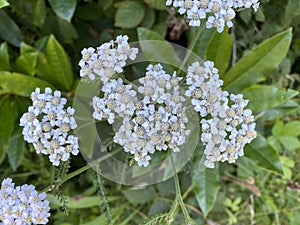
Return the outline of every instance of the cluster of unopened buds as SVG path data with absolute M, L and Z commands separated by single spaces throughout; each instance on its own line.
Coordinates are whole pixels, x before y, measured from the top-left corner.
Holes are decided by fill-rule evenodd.
M 229 28 L 233 26 L 232 20 L 234 19 L 236 14 L 235 11 L 238 11 L 244 8 L 248 8 L 252 7 L 256 12 L 259 7 L 259 0 L 167 0 L 165 5 L 172 6 L 178 9 L 179 14 L 185 14 L 190 26 L 200 26 L 202 19 L 206 21 L 206 28 L 213 28 L 211 27 L 217 28 L 217 32 L 222 32 L 226 24 Z
M 205 147 L 204 155 L 206 155 L 205 166 L 210 168 L 214 168 L 214 162 L 221 161 L 227 161 L 231 163 L 235 162 L 238 157 L 244 155 L 244 151 L 243 151 L 245 144 L 250 143 L 256 136 L 254 117 L 250 109 L 245 109 L 249 101 L 243 99 L 243 95 L 239 94 L 238 95 L 230 94 L 226 91 L 222 91 L 221 87 L 223 83 L 223 81 L 219 79 L 218 70 L 214 66 L 214 62 L 207 61 L 202 65 L 197 62 L 193 63 L 188 69 L 186 80 L 186 82 L 189 87 L 185 94 L 193 99 L 191 102 L 194 107 L 195 111 L 199 112 L 200 116 L 202 117 L 201 124 L 202 131 L 201 140 Z
M 41 153 L 49 156 L 49 158 L 53 165 L 58 166 L 61 161 L 67 161 L 71 154 L 76 155 L 79 153 L 78 138 L 69 133 L 78 126 L 77 125 L 73 115 L 75 111 L 72 107 L 65 107 L 67 100 L 61 96 L 61 91 L 55 91 L 52 93 L 52 88 L 45 88 L 45 93 L 41 93 L 40 89 L 36 88 L 35 92 L 31 93 L 32 106 L 28 107 L 28 112 L 24 113 L 20 120 L 20 126 L 23 126 L 22 134 L 24 135 L 24 140 L 30 143 L 32 143 L 37 153 Z
M 39 194 L 35 189 L 34 185 L 29 185 L 25 184 L 21 186 L 17 186 L 13 183 L 11 178 L 7 178 L 2 181 L 1 185 L 0 194 L 0 220 L 0 224 L 6 225 L 11 224 L 19 225 L 30 224 L 46 224 L 50 215 L 49 211 L 50 211 L 49 203 L 46 199 L 46 195 L 44 192 Z

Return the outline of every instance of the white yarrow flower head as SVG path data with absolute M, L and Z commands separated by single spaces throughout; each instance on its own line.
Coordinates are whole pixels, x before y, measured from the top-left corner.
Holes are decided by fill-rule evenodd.
M 67 100 L 61 96 L 61 91 L 55 91 L 53 92 L 51 88 L 45 88 L 45 93 L 41 93 L 40 89 L 38 88 L 31 94 L 32 106 L 28 107 L 28 112 L 24 113 L 20 120 L 20 124 L 23 128 L 22 133 L 26 142 L 32 143 L 38 155 L 40 153 L 48 155 L 50 160 L 53 165 L 58 166 L 61 161 L 69 160 L 70 154 L 77 155 L 79 151 L 78 138 L 72 135 L 71 133 L 77 126 L 74 116 L 73 117 L 75 110 L 71 107 L 66 107 Z
M 102 86 L 103 98 L 93 97 L 93 104 L 94 110 L 93 117 L 98 120 L 107 119 L 108 123 L 113 124 L 116 117 L 122 118 L 122 123 L 115 134 L 114 138 L 114 142 L 123 146 L 125 152 L 129 152 L 133 157 L 139 166 L 147 167 L 151 159 L 150 155 L 155 153 L 155 151 L 165 151 L 169 149 L 174 152 L 179 152 L 181 147 L 184 143 L 189 132 L 186 128 L 186 123 L 188 123 L 188 119 L 186 115 L 186 108 L 183 104 L 185 100 L 184 96 L 180 94 L 179 85 L 182 78 L 176 76 L 176 73 L 170 75 L 165 72 L 160 64 L 148 66 L 145 76 L 138 80 L 139 84 L 137 91 L 132 89 L 132 85 L 124 85 L 122 79 L 110 80 Z
M 121 36 L 117 36 L 116 40 L 105 43 L 95 49 L 91 47 L 85 48 L 81 51 L 82 57 L 79 63 L 80 68 L 81 66 L 80 75 L 82 77 L 87 77 L 92 80 L 99 76 L 103 83 L 107 82 L 113 74 L 123 72 L 123 68 L 126 64 L 126 59 L 134 60 L 138 53 L 138 49 L 130 47 L 128 40 L 128 36 L 124 35 L 125 36 L 119 35 Z
M 50 212 L 49 202 L 46 198 L 46 193 L 38 193 L 33 185 L 29 185 L 25 184 L 21 186 L 17 186 L 13 183 L 11 178 L 7 178 L 2 181 L 1 185 L 0 194 L 0 220 L 0 224 L 6 225 L 11 224 L 46 224 L 50 215 L 49 210 Z
M 198 62 L 193 63 L 188 69 L 186 80 L 186 83 L 189 87 L 185 94 L 192 98 L 191 102 L 194 107 L 195 111 L 199 112 L 200 116 L 203 118 L 200 123 L 202 129 L 201 140 L 205 147 L 204 153 L 206 157 L 204 165 L 209 168 L 214 168 L 214 163 L 220 161 L 222 162 L 227 161 L 231 163 L 235 162 L 237 158 L 244 155 L 244 146 L 252 141 L 256 136 L 254 117 L 250 109 L 245 109 L 248 103 L 248 100 L 244 100 L 242 94 L 234 95 L 222 90 L 221 88 L 223 81 L 219 79 L 218 70 L 214 66 L 213 62 L 207 61 L 202 65 Z
M 167 6 L 173 6 L 174 8 L 178 8 L 178 11 L 181 15 L 185 14 L 190 26 L 195 26 L 197 27 L 201 25 L 201 19 L 204 19 L 206 22 L 206 28 L 217 28 L 217 30 L 220 34 L 224 29 L 225 25 L 229 28 L 233 26 L 232 20 L 235 18 L 235 11 L 239 11 L 243 9 L 252 7 L 256 13 L 258 9 L 260 4 L 259 0 L 209 0 L 167 0 L 166 3 Z

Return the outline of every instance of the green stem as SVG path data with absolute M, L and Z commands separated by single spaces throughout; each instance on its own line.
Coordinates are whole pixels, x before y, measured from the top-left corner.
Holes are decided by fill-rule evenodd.
M 62 179 L 59 183 L 59 185 L 61 185 L 67 181 L 80 174 L 86 171 L 95 165 L 103 161 L 113 155 L 121 151 L 122 150 L 121 148 L 111 153 L 109 153 L 94 161 L 86 165 L 71 173 L 62 178 Z M 47 192 L 52 191 L 53 187 L 53 183 L 52 185 L 50 185 L 44 189 L 43 190 L 42 192 Z
M 183 213 L 185 220 L 186 224 L 189 225 L 196 225 L 196 224 L 191 218 L 183 201 L 183 199 L 181 194 L 180 185 L 177 173 L 176 172 L 174 163 L 173 158 L 174 157 L 171 157 L 172 165 L 174 172 L 174 181 L 175 185 L 176 197 L 175 201 L 172 206 L 170 212 L 170 216 L 173 217 L 174 213 L 175 213 L 178 206 L 178 204 L 179 204 Z

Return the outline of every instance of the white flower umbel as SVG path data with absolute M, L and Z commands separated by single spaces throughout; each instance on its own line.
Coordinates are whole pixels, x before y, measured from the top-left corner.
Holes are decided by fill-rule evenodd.
M 57 166 L 61 163 L 59 162 L 68 160 L 71 154 L 76 155 L 79 153 L 78 138 L 69 133 L 77 127 L 74 117 L 75 110 L 70 107 L 66 107 L 67 100 L 61 96 L 61 91 L 56 91 L 52 92 L 51 88 L 45 88 L 45 93 L 40 93 L 40 89 L 36 88 L 35 92 L 31 93 L 32 106 L 28 107 L 28 112 L 24 113 L 20 120 L 20 124 L 23 128 L 22 134 L 24 135 L 24 140 L 30 143 L 32 143 L 38 154 L 42 153 L 49 156 L 49 158 L 53 165 Z
M 126 60 L 128 59 L 134 60 L 138 52 L 138 48 L 131 48 L 128 42 L 128 36 L 124 35 L 125 36 L 119 35 L 121 36 L 117 36 L 116 40 L 105 43 L 95 49 L 91 47 L 85 48 L 81 51 L 82 57 L 79 63 L 80 68 L 81 66 L 80 75 L 82 77 L 88 77 L 93 81 L 97 75 L 104 83 L 108 81 L 110 77 L 114 74 L 123 72 L 123 68 L 126 64 Z
M 204 153 L 206 157 L 204 164 L 207 167 L 214 168 L 214 163 L 220 161 L 222 162 L 227 161 L 231 163 L 235 162 L 238 157 L 243 156 L 244 152 L 243 150 L 245 145 L 253 140 L 256 136 L 254 117 L 250 109 L 245 109 L 248 103 L 248 100 L 244 100 L 241 94 L 236 95 L 232 94 L 229 96 L 228 92 L 222 90 L 221 88 L 223 81 L 219 79 L 218 70 L 214 66 L 213 62 L 207 61 L 202 65 L 198 62 L 193 63 L 188 69 L 186 80 L 186 82 L 189 87 L 185 94 L 192 98 L 191 102 L 197 112 L 198 111 L 202 118 L 201 123 L 202 132 L 201 136 L 201 140 L 205 147 Z
M 2 181 L 1 185 L 0 194 L 0 220 L 0 224 L 6 225 L 17 224 L 15 225 L 34 224 L 46 224 L 50 215 L 49 210 L 50 212 L 49 202 L 46 198 L 46 193 L 38 193 L 33 185 L 27 185 L 17 186 L 13 183 L 11 178 L 7 178 Z
M 201 26 L 201 19 L 206 20 L 206 28 L 217 28 L 217 32 L 222 32 L 226 24 L 229 28 L 233 26 L 232 20 L 235 18 L 235 11 L 239 11 L 245 8 L 249 8 L 252 7 L 256 12 L 258 9 L 260 4 L 259 0 L 167 0 L 165 5 L 172 6 L 178 9 L 179 14 L 185 14 L 190 26 Z
M 93 99 L 93 106 L 94 110 L 93 117 L 98 120 L 107 119 L 108 123 L 113 124 L 116 114 L 121 117 L 124 117 L 133 115 L 135 108 L 134 102 L 138 101 L 137 100 L 136 95 L 136 91 L 132 90 L 132 85 L 124 85 L 122 79 L 120 78 L 116 80 L 111 80 L 105 83 L 102 88 L 102 92 L 104 93 L 104 97 L 100 98 L 95 96 Z
M 174 152 L 180 152 L 180 146 L 184 144 L 189 131 L 185 128 L 188 121 L 186 114 L 186 107 L 182 106 L 185 99 L 179 92 L 179 83 L 182 78 L 176 77 L 175 73 L 171 76 L 165 72 L 160 64 L 157 65 L 149 65 L 145 77 L 138 79 L 141 85 L 138 89 L 139 94 L 143 97 L 138 101 L 134 102 L 134 111 L 132 115 L 124 117 L 123 123 L 115 135 L 114 141 L 124 147 L 124 151 L 131 153 L 139 166 L 149 166 L 150 155 L 158 151 L 170 149 Z

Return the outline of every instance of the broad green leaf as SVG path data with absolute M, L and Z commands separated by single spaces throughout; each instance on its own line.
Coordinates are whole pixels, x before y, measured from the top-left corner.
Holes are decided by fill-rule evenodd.
M 31 75 L 32 77 L 35 73 L 35 69 L 37 61 L 38 52 L 35 52 L 31 53 L 27 53 L 18 57 L 16 61 L 16 69 L 15 67 L 16 72 L 18 72 Z
M 291 17 L 298 16 L 300 15 L 300 1 L 298 0 L 288 0 L 288 3 L 286 8 L 285 15 L 287 20 L 290 20 Z
M 143 22 L 141 24 L 142 27 L 145 27 L 150 29 L 154 24 L 155 22 L 155 10 L 149 7 L 148 7 L 146 11 L 146 12 Z
M 225 29 L 222 33 L 218 33 L 216 30 L 214 33 L 208 44 L 208 46 L 206 50 L 206 56 L 208 60 L 214 61 L 214 64 L 216 68 L 218 68 L 220 76 L 222 77 L 225 73 L 225 72 L 229 65 L 229 63 L 231 56 L 233 40 L 231 35 L 228 33 L 228 29 Z
M 15 22 L 2 10 L 0 8 L 0 37 L 9 43 L 15 46 L 19 47 L 23 38 L 22 34 L 19 28 Z
M 142 22 L 146 13 L 146 6 L 143 2 L 139 1 L 124 1 L 126 2 L 122 2 L 117 5 L 118 9 L 115 15 L 115 26 L 123 28 L 133 28 L 135 27 Z
M 84 209 L 93 207 L 101 205 L 101 201 L 99 197 L 97 196 L 79 196 L 71 197 L 65 196 L 67 203 L 68 208 L 73 209 Z M 57 208 L 62 206 L 62 204 L 57 198 L 57 197 L 52 194 L 48 193 L 50 194 L 47 194 L 47 200 L 54 206 L 50 208 Z M 119 197 L 113 196 L 115 197 L 108 197 L 108 202 L 110 202 L 115 201 L 120 199 L 120 197 Z
M 103 16 L 102 7 L 98 4 L 94 2 L 89 2 L 91 3 L 80 6 L 76 9 L 76 18 L 78 18 L 85 21 L 94 22 L 102 18 Z M 106 3 L 107 1 L 102 1 L 104 5 L 104 2 Z
M 10 4 L 5 0 L 0 0 L 0 8 L 2 8 L 7 6 Z
M 21 45 L 21 55 L 17 58 L 15 68 L 15 72 L 17 72 L 27 74 L 32 76 L 35 75 L 35 69 L 37 62 L 38 51 L 34 48 L 32 46 L 25 44 L 27 43 L 22 42 Z
M 148 187 L 141 189 L 130 189 L 123 191 L 123 193 L 128 201 L 136 203 L 140 203 L 141 204 L 151 201 L 156 195 L 156 193 L 153 187 L 148 186 Z
M 0 71 L 3 70 L 8 70 L 10 69 L 9 56 L 7 47 L 7 43 L 5 42 L 0 45 Z
M 11 167 L 15 172 L 22 160 L 24 154 L 25 146 L 25 142 L 21 133 L 16 133 L 10 138 L 9 143 L 7 150 L 8 159 Z
M 151 7 L 155 9 L 161 10 L 165 10 L 166 8 L 166 2 L 161 0 L 144 0 L 145 3 Z
M 70 22 L 74 14 L 76 6 L 76 0 L 48 0 L 51 6 L 51 7 L 56 14 L 61 18 L 69 22 Z
M 269 136 L 267 139 L 268 144 L 275 150 L 276 150 L 277 153 L 280 153 L 282 148 L 281 144 L 277 137 L 273 136 Z
M 68 23 L 67 21 L 63 20 L 58 17 L 57 16 L 57 21 L 59 33 L 61 36 L 64 42 L 70 44 L 71 46 L 78 37 L 78 34 L 76 29 L 74 27 L 72 23 Z
M 92 118 L 93 107 L 89 104 L 91 100 L 91 96 L 94 96 L 96 92 L 98 95 L 100 88 L 100 84 L 99 80 L 95 80 L 95 82 L 83 82 L 82 80 L 78 84 L 76 88 L 76 94 L 73 100 L 73 106 L 75 110 L 74 116 L 77 123 L 77 127 L 74 131 L 75 135 L 82 141 L 79 142 L 81 154 L 85 157 L 84 158 L 90 160 L 93 155 L 95 149 L 99 150 L 95 146 L 96 142 L 97 132 L 95 125 L 95 121 L 93 117 Z M 85 140 L 91 140 L 89 141 L 83 141 Z M 107 132 L 102 132 L 105 134 Z
M 167 23 L 161 22 L 156 24 L 150 29 L 153 31 L 158 34 L 160 34 L 160 36 L 164 38 L 165 37 L 166 37 L 168 29 L 167 25 L 165 24 Z
M 281 131 L 282 134 L 284 135 L 296 137 L 300 135 L 300 121 L 292 121 L 284 125 L 283 129 Z
M 213 207 L 215 203 L 218 191 L 220 186 L 219 183 L 219 172 L 218 165 L 213 169 L 208 169 L 208 168 L 202 171 L 199 170 L 199 164 L 195 163 L 194 164 L 193 172 L 192 176 L 192 180 L 194 188 L 195 195 L 199 206 L 203 212 L 204 216 L 207 216 L 210 211 Z M 200 159 L 199 162 L 200 164 Z
M 216 31 L 213 29 L 203 29 L 200 35 L 200 36 L 196 42 L 194 48 L 192 49 L 191 50 L 196 54 L 203 58 L 204 57 L 206 56 L 206 50 L 208 46 L 207 45 L 213 37 Z M 189 36 L 190 44 L 194 37 L 197 31 L 196 29 L 193 29 L 193 35 L 191 32 L 191 35 Z
M 274 108 L 264 110 L 264 113 L 262 117 L 260 117 L 260 120 L 269 120 L 279 119 L 288 115 L 296 112 L 300 110 L 300 107 L 298 103 L 294 101 L 290 100 Z
M 156 33 L 146 28 L 139 27 L 137 30 L 138 32 L 138 37 L 143 53 L 149 61 L 153 61 L 170 64 L 170 65 L 174 66 L 178 66 L 181 64 L 181 60 L 178 57 L 172 45 L 166 41 L 163 37 Z
M 101 1 L 97 1 L 101 4 L 102 4 L 103 10 L 105 11 L 109 9 L 112 5 L 113 4 L 113 0 L 108 0 L 104 1 L 100 0 Z
M 272 129 L 272 133 L 275 137 L 279 137 L 281 135 L 283 127 L 284 127 L 283 122 L 279 120 L 279 121 L 276 122 Z
M 46 88 L 44 87 L 49 87 L 54 88 L 52 85 L 40 79 L 28 76 L 23 74 L 7 72 L 8 71 L 0 71 L 0 87 L 3 89 L 0 89 L 3 93 L 14 94 L 22 96 L 29 97 L 36 87 L 40 87 L 42 89 Z
M 105 214 L 102 214 L 102 215 L 91 221 L 86 223 L 81 224 L 83 225 L 107 225 L 109 223 Z M 120 207 L 114 208 L 111 210 L 111 213 L 114 219 L 119 217 L 119 216 L 123 214 L 124 208 L 124 207 L 122 204 Z M 119 222 L 117 223 L 121 225 L 121 223 Z
M 279 139 L 282 145 L 288 150 L 293 151 L 300 148 L 300 142 L 298 138 L 290 136 L 283 136 L 279 137 Z
M 256 83 L 263 77 L 276 68 L 285 57 L 288 51 L 291 42 L 292 36 L 292 29 L 290 28 L 283 32 L 278 34 L 271 38 L 266 40 L 239 60 L 236 65 L 225 74 L 224 79 L 224 88 L 229 91 L 236 93 Z
M 38 50 L 33 47 L 23 42 L 21 44 L 20 51 L 21 55 L 23 55 L 27 53 L 31 53 L 38 52 L 36 51 Z
M 242 95 L 243 94 L 245 99 L 249 99 L 250 100 L 248 106 L 248 107 L 254 111 L 258 111 L 266 109 L 269 109 L 280 105 L 299 94 L 300 93 L 296 91 L 291 89 L 285 90 L 287 89 L 280 88 L 273 86 L 256 85 L 256 86 L 251 87 L 242 91 Z
M 32 21 L 34 25 L 40 28 L 42 28 L 45 22 L 47 14 L 47 10 L 45 2 L 45 0 L 37 0 L 33 9 L 32 16 Z
M 0 122 L 1 120 L 0 127 L 0 138 L 1 144 L 0 146 L 2 154 L 3 152 L 7 152 L 7 148 L 9 144 L 9 140 L 11 136 L 14 129 L 15 115 L 15 111 L 14 102 L 11 101 L 9 96 L 6 96 L 0 103 Z M 1 85 L 1 81 L 0 83 Z
M 38 62 L 36 70 L 38 75 L 46 80 L 50 82 L 58 88 L 66 90 L 70 90 L 73 82 L 73 74 L 71 65 L 67 54 L 63 48 L 53 35 L 51 35 L 48 40 L 46 47 L 46 55 L 39 53 L 38 58 Z
M 276 173 L 283 174 L 282 164 L 279 157 L 276 152 L 272 147 L 268 145 L 267 141 L 259 132 L 257 138 L 252 141 L 252 143 L 246 145 L 245 148 L 245 156 L 249 159 L 256 165 L 262 168 Z
M 14 102 L 11 101 L 9 96 L 7 96 L 3 98 L 0 103 L 0 117 L 1 121 L 0 126 L 0 137 L 2 141 L 2 144 L 7 144 L 13 130 L 14 126 L 15 115 L 15 111 Z

